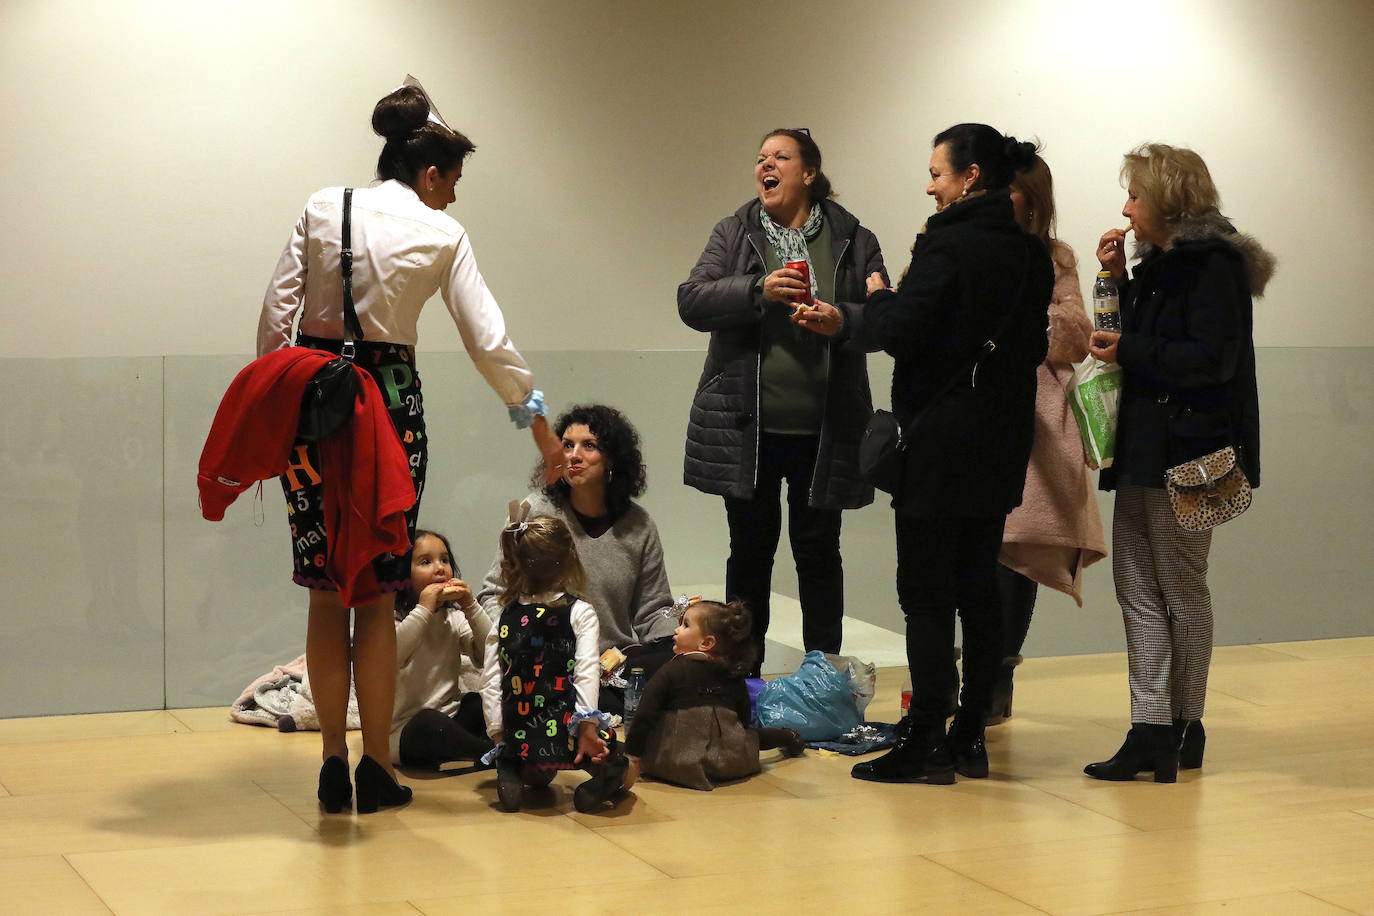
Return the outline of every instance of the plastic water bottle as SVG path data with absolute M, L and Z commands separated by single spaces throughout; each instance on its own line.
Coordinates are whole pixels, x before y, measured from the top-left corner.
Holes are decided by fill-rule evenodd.
M 1121 322 L 1118 290 L 1109 271 L 1104 270 L 1097 274 L 1092 293 L 1095 329 L 1117 332 L 1121 332 Z
M 627 727 L 635 716 L 646 680 L 643 668 L 637 667 L 631 669 L 624 692 L 624 721 Z

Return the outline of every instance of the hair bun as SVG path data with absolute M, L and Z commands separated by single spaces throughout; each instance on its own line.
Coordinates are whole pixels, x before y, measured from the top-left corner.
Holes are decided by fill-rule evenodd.
M 1004 140 L 1004 155 L 1011 164 L 1014 171 L 1020 171 L 1030 166 L 1034 161 L 1039 150 L 1039 143 L 1027 141 L 1019 141 L 1016 137 L 1006 136 Z
M 379 100 L 374 108 L 372 122 L 373 131 L 389 140 L 403 139 L 423 128 L 429 117 L 429 104 L 423 92 L 416 86 L 403 86 Z

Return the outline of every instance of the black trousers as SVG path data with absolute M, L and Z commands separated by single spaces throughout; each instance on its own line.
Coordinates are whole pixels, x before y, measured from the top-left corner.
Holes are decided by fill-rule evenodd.
M 840 551 L 841 510 L 819 509 L 808 505 L 819 440 L 818 436 L 798 436 L 764 433 L 760 448 L 757 485 L 752 499 L 725 498 L 731 549 L 726 568 L 726 600 L 741 600 L 752 614 L 756 659 L 752 674 L 759 675 L 770 616 L 771 576 L 782 523 L 780 495 L 782 481 L 787 481 L 788 533 L 796 566 L 803 621 L 803 648 L 838 654 L 841 648 L 844 607 L 843 569 Z
M 906 643 L 912 686 L 911 717 L 925 725 L 943 721 L 949 697 L 949 671 L 953 650 L 956 612 L 962 625 L 965 715 L 979 715 L 988 707 L 992 685 L 1003 656 L 1003 626 L 996 574 L 1005 518 L 918 518 L 896 515 L 897 593 L 906 621 Z

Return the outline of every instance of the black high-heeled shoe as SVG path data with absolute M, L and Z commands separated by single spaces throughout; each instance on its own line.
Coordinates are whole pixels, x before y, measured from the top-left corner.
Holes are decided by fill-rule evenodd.
M 407 804 L 412 800 L 413 794 L 409 787 L 400 785 L 385 769 L 370 756 L 364 755 L 355 771 L 355 779 L 357 791 L 356 809 L 359 814 L 375 813 L 380 807 L 397 806 Z
M 1133 723 L 1122 746 L 1113 757 L 1106 761 L 1090 763 L 1084 769 L 1084 774 L 1096 779 L 1112 781 L 1131 781 L 1140 772 L 1152 771 L 1156 783 L 1176 783 L 1179 763 L 1179 750 L 1172 725 L 1159 725 Z
M 333 755 L 325 760 L 320 770 L 317 797 L 325 812 L 333 814 L 339 813 L 352 800 L 353 788 L 349 780 L 349 773 L 346 761 L 338 755 Z

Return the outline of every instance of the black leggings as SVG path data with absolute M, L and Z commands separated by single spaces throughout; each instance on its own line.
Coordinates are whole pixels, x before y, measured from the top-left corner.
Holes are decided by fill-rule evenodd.
M 402 729 L 399 741 L 399 755 L 402 766 L 422 768 L 438 768 L 441 763 L 463 759 L 476 759 L 494 746 L 486 735 L 480 695 L 474 691 L 462 697 L 458 709 L 451 717 L 436 709 L 428 708 L 420 710 Z
M 999 563 L 996 575 L 1002 609 L 1003 627 L 1003 658 L 1012 658 L 1020 654 L 1028 633 L 1037 597 L 1038 586 L 1035 581 Z

